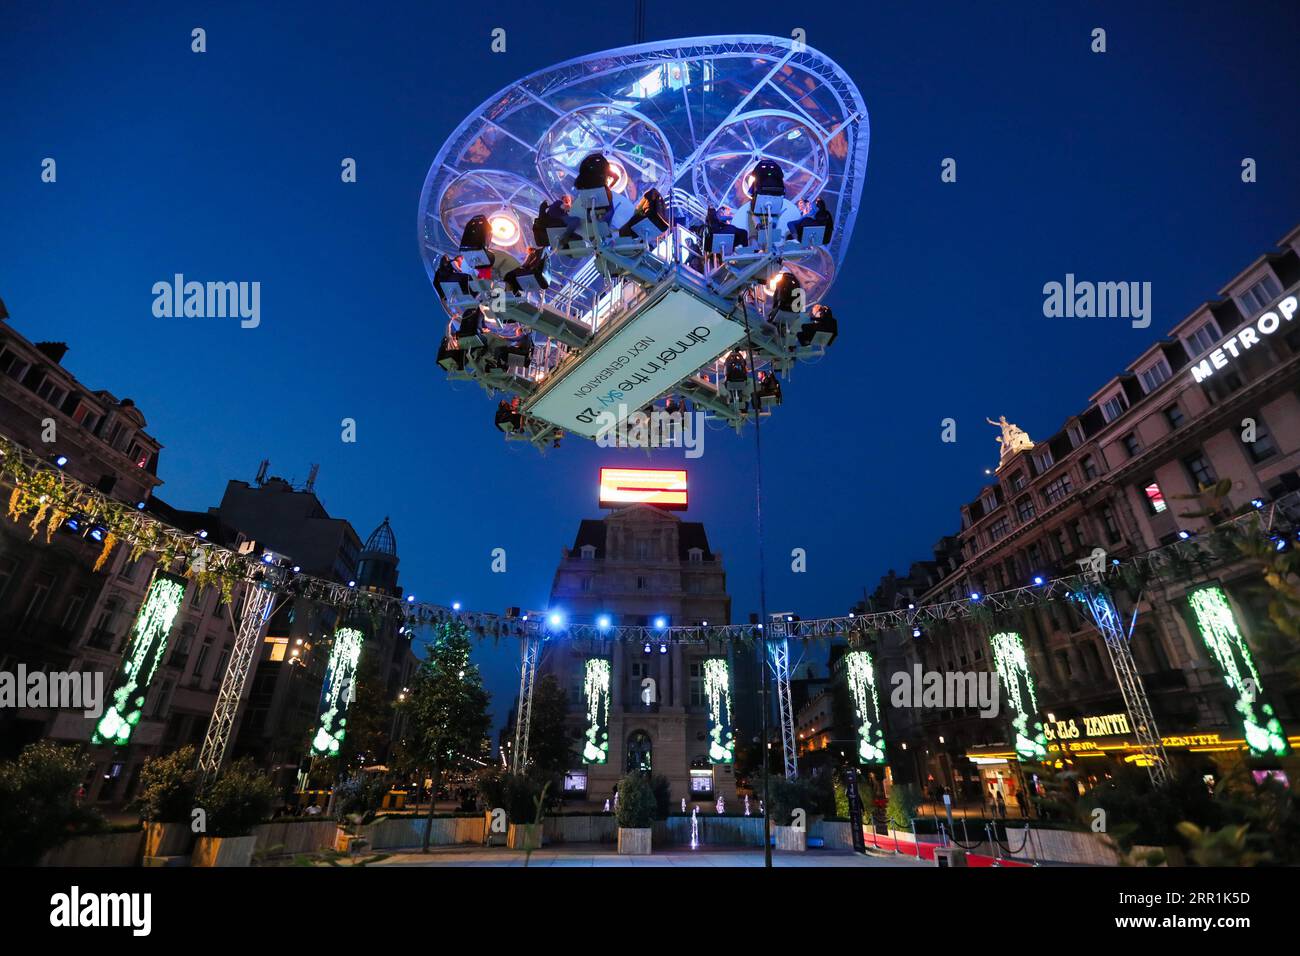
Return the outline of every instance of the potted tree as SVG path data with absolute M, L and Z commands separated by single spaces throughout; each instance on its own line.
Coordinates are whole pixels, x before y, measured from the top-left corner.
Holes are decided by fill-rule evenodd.
M 201 802 L 205 813 L 205 828 L 196 842 L 191 862 L 193 866 L 221 867 L 250 865 L 256 843 L 253 828 L 269 818 L 275 802 L 275 791 L 272 783 L 246 758 L 234 763 L 221 775 Z
M 196 757 L 193 746 L 186 746 L 170 754 L 147 759 L 141 770 L 141 789 L 135 804 L 144 822 L 145 834 L 143 854 L 146 865 L 152 860 L 188 855 L 193 839 L 192 823 L 197 805 L 198 774 L 195 768 Z
M 634 770 L 620 781 L 618 806 L 615 814 L 618 825 L 618 854 L 647 855 L 652 852 L 653 823 L 656 811 L 655 795 L 644 774 Z
M 770 797 L 768 808 L 772 822 L 776 849 L 800 852 L 807 850 L 807 830 L 810 819 L 820 811 L 819 799 L 820 794 L 810 781 L 777 777 L 769 781 Z
M 526 774 L 508 774 L 505 779 L 505 806 L 509 823 L 507 835 L 507 846 L 512 849 L 537 850 L 544 844 L 543 821 L 545 802 L 549 786 Z
M 507 781 L 510 774 L 501 768 L 489 767 L 481 770 L 476 774 L 475 783 L 484 816 L 484 844 L 488 846 L 505 846 L 507 842 L 507 825 L 509 818 L 509 811 L 507 807 Z

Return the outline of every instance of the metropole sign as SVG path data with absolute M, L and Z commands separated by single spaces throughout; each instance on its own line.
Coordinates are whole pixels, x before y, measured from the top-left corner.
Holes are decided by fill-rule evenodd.
M 1283 324 L 1292 322 L 1299 305 L 1295 294 L 1283 297 L 1268 310 L 1224 340 L 1213 350 L 1190 369 L 1195 383 L 1201 383 L 1239 357 L 1242 353 L 1277 331 Z

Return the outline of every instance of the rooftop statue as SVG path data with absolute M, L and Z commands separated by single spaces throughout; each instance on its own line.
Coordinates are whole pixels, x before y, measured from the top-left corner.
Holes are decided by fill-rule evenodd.
M 1019 451 L 1032 449 L 1034 445 L 1027 433 L 1016 425 L 1008 422 L 1005 416 L 999 416 L 999 420 L 995 421 L 985 418 L 989 424 L 999 427 L 1002 433 L 996 440 L 1000 445 L 1000 463 L 1004 462 L 1010 457 Z

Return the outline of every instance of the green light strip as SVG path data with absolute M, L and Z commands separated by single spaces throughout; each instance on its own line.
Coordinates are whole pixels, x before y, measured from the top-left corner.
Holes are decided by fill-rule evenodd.
M 873 661 L 869 652 L 860 650 L 847 653 L 845 658 L 848 683 L 854 706 L 858 730 L 858 761 L 865 764 L 882 764 L 886 762 L 885 744 Z
M 708 658 L 703 663 L 705 692 L 709 708 L 709 759 L 714 764 L 734 762 L 735 741 L 732 726 L 732 701 L 728 663 L 724 658 Z
M 1037 717 L 1038 707 L 1032 674 L 1021 637 L 1017 632 L 1002 632 L 989 637 L 996 670 L 1000 677 L 1005 694 L 1015 711 L 1012 723 L 1016 734 L 1015 749 L 1022 758 L 1041 759 L 1046 756 L 1046 742 L 1041 721 Z
M 609 716 L 611 673 L 610 661 L 603 658 L 590 658 L 585 661 L 584 692 L 587 710 L 587 725 L 584 736 L 583 762 L 589 764 L 603 764 L 607 762 L 609 747 Z
M 1252 755 L 1284 755 L 1288 750 L 1285 732 L 1271 705 L 1264 700 L 1261 681 L 1249 648 L 1237 624 L 1235 615 L 1224 591 L 1219 586 L 1206 586 L 1191 592 L 1188 597 L 1204 642 L 1222 670 L 1226 684 L 1237 695 L 1234 708 L 1241 716 L 1246 741 Z
M 341 741 L 345 738 L 348 708 L 355 698 L 355 678 L 364 639 L 361 630 L 348 627 L 336 628 L 323 686 L 318 729 L 312 741 L 311 748 L 317 754 L 333 756 L 339 753 Z
M 183 601 L 186 589 L 186 580 L 158 571 L 151 583 L 137 616 L 109 695 L 109 705 L 97 723 L 90 739 L 93 744 L 111 743 L 120 746 L 128 744 L 135 728 L 141 720 L 148 691 L 167 648 L 171 628 Z

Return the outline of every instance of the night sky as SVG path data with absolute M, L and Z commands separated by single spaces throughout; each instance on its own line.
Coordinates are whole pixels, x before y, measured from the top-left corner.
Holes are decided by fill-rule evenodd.
M 416 248 L 417 201 L 429 165 L 446 136 L 482 101 L 517 77 L 576 56 L 633 42 L 633 4 L 233 3 L 183 13 L 186 4 L 7 2 L 0 14 L 3 107 L 0 111 L 0 294 L 24 336 L 68 341 L 67 367 L 88 385 L 135 399 L 162 444 L 160 498 L 192 510 L 217 504 L 228 478 L 251 480 L 264 456 L 275 474 L 301 482 L 319 462 L 318 494 L 333 515 L 348 518 L 363 538 L 388 514 L 398 537 L 402 584 L 421 599 L 489 610 L 544 606 L 556 562 L 583 517 L 595 517 L 598 465 L 647 463 L 644 452 L 610 452 L 572 437 L 548 455 L 503 440 L 490 422 L 495 405 L 476 385 L 449 385 L 433 360 L 444 321 Z M 763 434 L 768 610 L 795 610 L 806 618 L 843 613 L 892 566 L 904 570 L 959 524 L 959 504 L 976 496 L 998 452 L 987 418 L 1001 415 L 1046 438 L 1101 385 L 1300 220 L 1300 154 L 1295 130 L 1300 6 L 1295 3 L 804 3 L 793 18 L 770 4 L 649 3 L 646 40 L 745 32 L 788 36 L 795 26 L 853 77 L 870 111 L 871 139 L 860 214 L 843 269 L 827 298 L 840 321 L 841 337 L 822 364 L 797 368 Z M 753 433 L 708 432 L 703 458 L 689 462 L 692 509 L 726 562 L 736 621 L 758 607 Z M 1122 319 L 1044 319 L 1042 286 L 1070 272 L 1085 280 L 1152 282 L 1155 320 L 1142 331 Z M 261 327 L 242 330 L 234 319 L 154 318 L 151 286 L 179 272 L 198 280 L 262 282 Z M 516 647 L 480 652 L 501 719 L 517 686 Z M 358 183 L 340 182 L 342 157 L 358 159 Z M 490 573 L 490 551 L 506 548 L 509 573 Z M 507 54 L 489 52 L 492 28 L 507 29 Z M 942 158 L 957 158 L 958 182 L 940 183 Z M 208 53 L 191 53 L 190 30 L 207 29 Z M 958 442 L 940 443 L 940 421 L 957 419 Z M 1242 158 L 1257 159 L 1259 182 L 1241 182 Z M 1107 29 L 1107 53 L 1090 52 L 1092 28 Z M 40 182 L 43 158 L 57 159 L 58 183 Z M 794 547 L 807 549 L 808 573 L 790 572 Z M 342 418 L 356 418 L 358 442 L 340 441 Z M 682 452 L 664 450 L 652 463 L 680 467 Z

